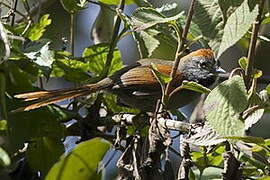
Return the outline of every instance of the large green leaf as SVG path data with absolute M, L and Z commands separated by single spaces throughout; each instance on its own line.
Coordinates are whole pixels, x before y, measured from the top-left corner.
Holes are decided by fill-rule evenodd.
M 53 166 L 64 152 L 64 146 L 60 138 L 54 138 L 45 137 L 41 138 L 32 138 L 28 147 L 26 154 L 27 161 L 32 169 L 35 171 L 40 171 L 42 175 L 43 176 L 44 176 L 48 173 L 49 169 Z
M 218 57 L 221 56 L 224 51 L 233 45 L 241 39 L 246 33 L 249 29 L 251 25 L 255 20 L 258 14 L 258 4 L 254 7 L 250 7 L 248 0 L 246 0 L 234 11 L 236 12 L 232 13 L 228 19 L 224 28 L 224 32 L 222 38 L 222 39 L 218 53 Z
M 195 1 L 194 14 L 193 22 L 198 26 L 202 34 L 204 39 L 208 41 L 209 46 L 216 52 L 218 53 L 223 34 L 223 30 L 225 25 L 228 18 L 242 2 L 244 0 L 197 0 L 199 1 Z
M 201 31 L 204 38 L 205 39 L 209 42 L 209 46 L 215 51 L 217 52 L 220 44 L 223 31 L 224 25 L 222 21 L 222 12 L 220 8 L 219 4 L 217 0 L 197 0 L 196 2 L 195 0 L 194 15 L 193 22 L 199 27 Z
M 101 179 L 101 175 L 98 171 L 98 166 L 100 162 L 103 158 L 105 154 L 108 150 L 110 146 L 108 142 L 100 138 L 95 138 L 88 141 L 79 144 L 75 149 L 65 156 L 61 158 L 61 160 L 54 165 L 51 169 L 46 178 L 46 180 L 84 180 L 89 179 L 94 180 Z
M 87 64 L 88 68 L 89 71 L 97 76 L 101 75 L 105 68 L 107 57 L 107 55 L 109 51 L 109 45 L 104 43 L 99 44 L 95 45 L 89 47 L 85 49 L 82 56 Z M 116 50 L 114 50 L 113 57 L 111 64 L 111 65 L 109 68 L 108 75 L 112 75 L 115 72 L 122 68 L 122 64 L 120 51 Z
M 65 134 L 65 126 L 60 122 L 70 120 L 75 116 L 75 113 L 70 112 L 64 109 L 60 108 L 56 106 L 48 106 L 27 112 L 11 113 L 9 117 L 10 138 L 12 150 L 16 150 L 22 146 L 25 141 L 29 141 L 33 138 L 51 137 L 54 138 L 63 138 Z M 8 101 L 11 106 L 8 107 L 12 110 L 22 106 L 22 102 L 20 106 L 19 105 L 18 101 L 12 100 Z
M 142 7 L 144 8 L 139 8 L 132 14 L 131 18 L 126 18 L 123 16 L 125 20 L 130 27 L 129 28 L 133 30 L 133 35 L 138 43 L 139 49 L 142 58 L 143 57 L 148 57 L 152 56 L 153 52 L 159 47 L 162 42 L 166 42 L 168 46 L 169 45 L 173 45 L 172 50 L 175 50 L 174 45 L 176 45 L 176 40 L 172 38 L 173 34 L 169 27 L 170 22 L 178 20 L 183 17 L 183 13 L 182 12 L 177 14 L 173 16 L 167 17 L 163 14 L 161 9 L 155 9 L 147 7 L 148 8 Z M 169 36 L 173 39 L 171 43 L 171 40 L 166 36 Z M 161 25 L 157 28 L 156 25 Z M 166 9 L 162 10 L 166 11 Z
M 211 92 L 208 96 L 204 104 L 203 108 L 206 114 L 206 118 L 209 123 L 218 134 L 222 136 L 240 136 L 244 135 L 244 131 L 245 127 L 244 121 L 241 117 L 241 113 L 247 108 L 248 104 L 248 99 L 243 78 L 239 76 L 235 76 L 230 79 L 225 81 L 219 85 L 214 89 Z

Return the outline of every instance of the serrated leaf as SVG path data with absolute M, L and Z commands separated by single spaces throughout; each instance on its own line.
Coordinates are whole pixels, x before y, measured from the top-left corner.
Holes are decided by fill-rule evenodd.
M 201 31 L 204 38 L 209 42 L 209 47 L 216 52 L 218 52 L 223 32 L 224 25 L 222 21 L 222 14 L 223 14 L 220 8 L 218 1 L 208 0 L 199 0 L 195 1 L 193 22 L 198 26 Z
M 195 82 L 189 81 L 183 81 L 182 85 L 181 85 L 184 89 L 188 89 L 193 91 L 201 93 L 205 93 L 207 94 L 211 92 L 211 90 Z
M 219 50 L 223 34 L 224 26 L 228 18 L 243 1 L 244 0 L 214 0 L 216 1 L 208 0 L 197 0 L 196 2 L 195 0 L 194 15 L 193 22 L 198 26 L 205 40 L 206 40 L 210 43 L 208 43 L 212 50 L 216 52 L 220 51 Z
M 52 21 L 49 17 L 50 15 L 48 14 L 46 14 L 44 15 L 40 18 L 38 23 L 36 23 L 27 31 L 26 36 L 28 38 L 33 41 L 39 40 L 43 35 L 46 30 L 46 27 L 50 25 Z
M 135 31 L 140 31 L 149 28 L 158 24 L 171 23 L 169 22 L 175 21 L 182 17 L 184 13 L 182 12 L 177 14 L 177 15 L 170 17 L 166 17 L 162 14 L 160 13 L 156 10 L 152 8 L 146 7 L 148 8 L 144 7 L 143 8 L 139 8 L 135 10 L 131 17 Z
M 75 180 L 96 179 L 100 179 L 101 177 L 100 173 L 98 173 L 98 166 L 100 162 L 103 158 L 105 154 L 108 150 L 110 146 L 108 142 L 100 138 L 95 138 L 90 140 L 83 142 L 76 146 L 75 149 L 65 156 L 61 158 L 61 160 L 54 165 L 49 172 L 45 179 L 48 180 L 70 180 L 77 179 Z
M 54 138 L 43 137 L 45 138 L 35 138 L 31 139 L 31 142 L 28 147 L 26 153 L 27 162 L 28 162 L 30 166 L 34 171 L 38 171 L 41 172 L 42 176 L 46 175 L 50 169 L 57 161 L 64 152 L 64 146 L 62 141 L 58 138 L 54 139 Z
M 105 68 L 106 63 L 107 55 L 109 51 L 109 45 L 104 43 L 102 43 L 100 44 L 94 45 L 89 47 L 85 49 L 82 56 L 87 64 L 88 68 L 89 71 L 97 76 L 101 75 L 103 71 Z M 108 74 L 109 76 L 113 74 L 115 72 L 122 68 L 123 65 L 121 59 L 121 55 L 119 51 L 120 50 L 115 50 L 113 54 L 113 58 L 111 64 L 111 65 L 109 68 Z
M 140 43 L 138 44 L 140 48 L 139 49 L 140 53 L 142 57 L 148 57 L 152 56 L 153 53 L 160 44 L 159 40 L 154 36 L 157 34 L 154 34 L 148 31 L 142 31 L 138 32 L 135 32 L 135 34 L 136 40 Z
M 255 20 L 259 12 L 258 11 L 258 4 L 254 7 L 250 7 L 248 0 L 246 0 L 234 11 L 236 12 L 232 13 L 228 19 L 224 28 L 224 32 L 218 53 L 217 59 L 218 58 L 226 51 L 224 50 L 226 50 L 240 40 L 246 33 L 249 29 L 251 25 Z
M 49 48 L 50 42 L 46 41 L 41 41 L 35 42 L 28 47 L 29 48 L 24 49 L 24 55 L 30 59 L 36 64 L 37 64 L 40 69 L 42 70 L 46 77 L 49 77 L 52 67 L 52 65 L 55 59 L 54 56 L 54 51 L 50 50 L 50 46 Z
M 161 7 L 154 9 L 158 12 L 166 16 L 167 17 L 173 16 L 174 15 L 178 13 L 179 13 L 179 8 L 178 4 L 173 2 L 174 3 L 168 3 L 164 4 L 163 3 Z
M 211 126 L 219 135 L 224 136 L 242 136 L 244 133 L 244 122 L 240 114 L 247 108 L 248 104 L 248 98 L 243 78 L 239 76 L 235 76 L 230 79 L 225 81 L 219 85 L 214 89 L 211 92 L 208 96 L 203 106 L 203 110 L 205 111 L 207 121 L 208 121 Z
M 79 0 L 62 0 L 60 1 L 65 10 L 69 13 L 74 13 L 81 10 L 85 9 L 85 8 L 80 6 L 80 4 L 81 4 Z
M 11 160 L 7 152 L 1 147 L 0 148 L 0 165 L 3 166 L 9 166 L 11 162 Z
M 98 0 L 98 1 L 106 4 L 115 5 L 119 5 L 120 4 L 120 0 Z M 127 4 L 130 4 L 134 3 L 134 0 L 126 0 L 125 3 L 125 4 L 129 5 Z
M 198 146 L 209 146 L 216 145 L 220 143 L 225 141 L 225 139 L 220 138 L 220 137 L 207 122 L 206 123 L 202 125 L 200 124 L 191 129 L 191 131 L 192 133 L 188 135 L 184 138 L 184 141 L 195 145 Z
M 181 18 L 185 18 L 183 16 L 183 12 L 176 14 L 175 16 L 169 17 L 164 16 L 161 12 L 159 12 L 155 9 L 147 7 L 148 8 L 142 7 L 144 8 L 139 8 L 132 14 L 131 18 L 124 18 L 127 23 L 128 24 L 130 29 L 132 29 L 134 38 L 138 43 L 140 53 L 141 57 L 150 57 L 154 51 L 155 50 L 159 47 L 161 42 L 167 43 L 174 46 L 174 42 L 176 45 L 176 41 L 174 38 L 172 43 L 168 42 L 168 40 L 167 36 L 172 36 L 169 38 L 173 37 L 172 32 L 169 32 L 168 29 L 169 23 L 177 21 Z M 163 28 L 163 30 L 162 31 L 161 24 Z M 156 25 L 160 25 L 160 26 L 157 27 Z M 160 30 L 157 28 L 161 28 Z
M 245 71 L 248 63 L 248 61 L 246 57 L 243 57 L 239 59 L 238 62 L 238 63 L 243 70 Z
M 246 136 L 233 136 L 229 137 L 222 137 L 225 139 L 234 139 L 243 141 L 247 143 L 252 143 L 259 144 L 257 145 L 263 144 L 265 143 L 264 139 L 260 137 Z
M 245 120 L 245 129 L 248 130 L 250 128 L 256 123 L 260 120 L 264 113 L 264 109 L 261 108 L 256 110 L 250 114 L 248 116 Z M 262 102 L 258 94 L 254 93 L 253 93 L 249 99 L 249 107 L 252 108 L 254 106 L 260 105 Z

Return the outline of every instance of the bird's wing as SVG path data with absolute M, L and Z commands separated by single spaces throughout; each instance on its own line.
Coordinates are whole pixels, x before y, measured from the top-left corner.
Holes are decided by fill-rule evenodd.
M 152 71 L 150 65 L 143 65 L 130 69 L 116 78 L 114 78 L 115 82 L 115 86 L 111 89 L 126 92 L 130 91 L 130 93 L 141 95 L 147 95 L 147 94 L 151 95 L 156 94 L 154 93 L 160 94 L 160 86 L 155 76 Z M 165 74 L 169 76 L 172 68 L 170 65 L 155 64 L 159 72 Z M 182 74 L 178 71 L 177 74 L 176 78 L 173 83 L 173 87 L 178 87 L 182 82 Z

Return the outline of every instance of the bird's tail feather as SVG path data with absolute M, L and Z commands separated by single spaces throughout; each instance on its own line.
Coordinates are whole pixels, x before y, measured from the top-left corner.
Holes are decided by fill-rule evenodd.
M 54 103 L 67 99 L 69 99 L 87 95 L 103 89 L 105 89 L 111 85 L 112 83 L 110 80 L 109 82 L 107 77 L 106 79 L 94 84 L 88 84 L 81 87 L 69 89 L 56 90 L 48 91 L 41 91 L 25 93 L 15 95 L 14 97 L 22 99 L 25 101 L 39 100 L 39 102 L 33 104 L 25 107 L 21 107 L 21 108 L 15 110 L 16 112 L 21 111 L 27 111 L 41 107 Z

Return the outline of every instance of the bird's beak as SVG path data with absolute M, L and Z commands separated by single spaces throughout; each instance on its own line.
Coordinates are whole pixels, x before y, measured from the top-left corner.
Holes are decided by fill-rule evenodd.
M 225 70 L 220 67 L 219 66 L 217 70 L 216 68 L 216 73 L 219 74 L 225 74 L 227 72 Z

